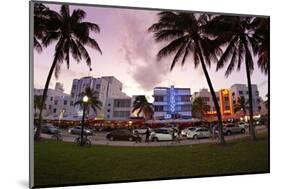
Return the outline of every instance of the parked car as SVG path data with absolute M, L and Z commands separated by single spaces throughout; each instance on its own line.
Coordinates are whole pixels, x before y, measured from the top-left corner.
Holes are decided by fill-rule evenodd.
M 227 135 L 230 135 L 236 133 L 245 133 L 245 125 L 231 124 L 228 124 L 224 125 L 223 129 L 223 133 Z
M 80 135 L 82 131 L 82 126 L 76 126 L 71 128 L 67 131 L 72 134 Z M 87 135 L 92 135 L 93 133 L 93 131 L 89 129 L 84 127 L 84 134 Z
M 58 128 L 52 125 L 45 125 L 43 126 L 42 127 L 41 132 L 47 134 L 54 134 L 58 132 L 59 131 Z
M 147 129 L 152 130 L 148 127 L 150 126 L 144 125 L 142 126 L 141 126 L 133 130 L 133 133 L 135 134 L 139 133 L 137 134 L 145 134 L 147 130 Z
M 239 126 L 246 128 L 245 129 L 249 128 L 249 123 L 241 122 L 240 121 Z
M 172 130 L 168 128 L 159 128 L 161 129 L 156 129 L 151 132 L 150 136 L 150 140 L 155 141 L 171 141 L 172 139 Z M 177 136 L 177 133 L 174 134 Z
M 112 131 L 106 135 L 106 138 L 111 141 L 117 140 L 121 140 L 134 141 L 139 138 L 130 131 L 131 130 L 121 129 L 117 129 Z
M 190 127 L 183 129 L 181 132 L 181 136 L 183 137 L 187 137 L 187 133 L 196 129 L 196 127 Z
M 187 133 L 187 138 L 194 139 L 204 138 L 208 138 L 211 137 L 211 133 L 210 132 L 207 128 L 199 127 L 194 129 L 193 129 L 188 132 Z

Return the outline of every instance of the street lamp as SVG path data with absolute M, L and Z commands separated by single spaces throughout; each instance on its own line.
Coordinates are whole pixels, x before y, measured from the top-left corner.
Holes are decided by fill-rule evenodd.
M 83 111 L 82 120 L 81 127 L 82 125 L 81 132 L 81 139 L 80 144 L 82 147 L 84 143 L 83 140 L 84 129 L 84 125 L 85 115 L 86 105 L 89 99 L 88 96 L 85 95 L 82 100 L 83 102 Z

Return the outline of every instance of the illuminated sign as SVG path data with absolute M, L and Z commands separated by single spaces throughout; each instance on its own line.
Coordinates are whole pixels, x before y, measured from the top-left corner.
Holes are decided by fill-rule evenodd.
M 170 110 L 172 113 L 175 112 L 175 91 L 173 85 L 170 89 L 170 99 L 169 103 L 170 101 L 169 106 Z

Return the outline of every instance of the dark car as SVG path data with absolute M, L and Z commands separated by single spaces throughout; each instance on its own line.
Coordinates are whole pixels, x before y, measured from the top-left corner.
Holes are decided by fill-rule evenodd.
M 49 134 L 54 134 L 58 132 L 59 131 L 58 128 L 52 125 L 44 125 L 41 130 L 42 133 Z
M 76 126 L 71 128 L 67 131 L 72 134 L 80 135 L 82 131 L 82 127 L 80 126 Z M 83 131 L 85 135 L 92 135 L 93 133 L 93 131 L 89 129 L 84 127 L 84 131 Z
M 139 138 L 130 131 L 128 130 L 114 130 L 108 134 L 107 135 L 106 137 L 107 139 L 112 141 L 117 140 L 121 140 L 134 141 L 138 139 Z

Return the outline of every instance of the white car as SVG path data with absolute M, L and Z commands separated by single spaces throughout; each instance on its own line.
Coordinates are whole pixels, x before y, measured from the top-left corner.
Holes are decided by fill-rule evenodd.
M 187 138 L 196 139 L 203 138 L 207 138 L 211 137 L 211 134 L 209 130 L 205 128 L 199 127 L 200 128 L 195 128 L 195 129 L 188 132 L 187 133 Z
M 249 128 L 249 123 L 240 122 L 239 125 L 241 127 L 245 128 L 245 129 Z
M 150 140 L 155 141 L 171 141 L 173 139 L 172 135 L 172 131 L 169 131 L 171 130 L 164 128 L 160 128 L 162 129 L 157 129 L 151 132 L 150 136 Z M 177 136 L 177 133 L 174 134 Z
M 181 131 L 181 136 L 183 137 L 187 137 L 187 133 L 196 129 L 196 127 L 188 127 L 190 128 L 186 128 Z

